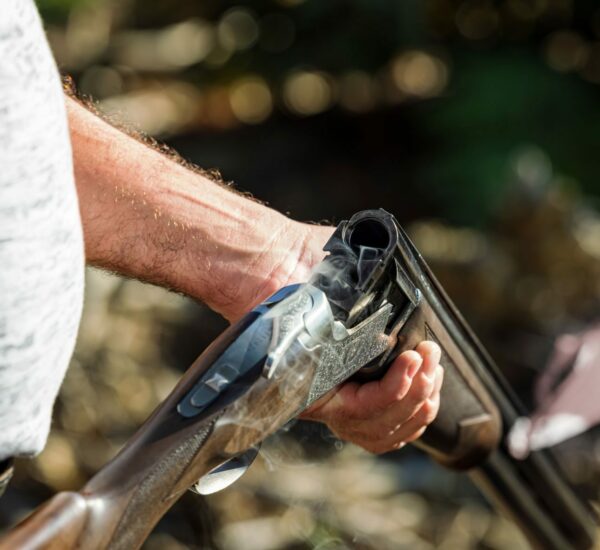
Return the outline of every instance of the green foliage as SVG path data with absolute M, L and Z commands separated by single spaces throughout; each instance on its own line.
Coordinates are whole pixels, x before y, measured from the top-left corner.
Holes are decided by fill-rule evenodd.
M 35 0 L 44 21 L 48 23 L 64 23 L 68 18 L 69 14 L 74 7 L 101 1 L 103 0 Z
M 436 161 L 423 167 L 426 182 L 433 188 L 447 208 L 445 215 L 454 221 L 480 224 L 488 218 L 511 182 L 508 168 L 511 156 L 520 146 L 531 145 L 539 147 L 551 157 L 555 171 L 576 178 L 588 192 L 600 194 L 600 182 L 598 178 L 597 147 L 600 142 L 600 114 L 596 87 L 574 76 L 556 73 L 541 63 L 538 56 L 521 51 L 502 50 L 484 55 L 467 52 L 456 55 L 453 82 L 444 99 L 438 101 L 435 108 L 425 116 L 423 121 L 439 147 L 436 153 Z

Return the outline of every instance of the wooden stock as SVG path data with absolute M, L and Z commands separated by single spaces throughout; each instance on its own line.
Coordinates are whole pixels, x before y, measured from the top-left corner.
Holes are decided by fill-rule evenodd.
M 56 550 L 62 550 L 66 548 L 75 548 L 83 530 L 89 510 L 85 499 L 81 494 L 73 492 L 66 492 L 57 494 L 11 531 L 7 537 L 0 542 L 0 550 L 31 550 L 35 549 Z
M 175 435 L 182 440 L 159 436 L 165 419 L 155 414 L 120 454 L 87 483 L 81 492 L 60 493 L 27 518 L 7 535 L 0 543 L 1 550 L 30 549 L 55 549 L 65 550 L 73 548 L 93 549 L 100 548 L 131 549 L 139 547 L 157 522 L 194 480 L 210 470 L 222 459 L 213 444 L 203 453 L 198 453 L 210 429 L 211 418 L 203 421 L 200 426 L 184 427 Z M 218 436 L 219 443 L 223 444 L 223 438 Z

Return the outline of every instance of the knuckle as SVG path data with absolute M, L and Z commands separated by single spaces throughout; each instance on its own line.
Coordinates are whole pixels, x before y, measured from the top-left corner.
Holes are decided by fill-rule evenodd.
M 413 385 L 410 391 L 411 401 L 418 403 L 426 400 L 430 395 L 433 389 L 433 381 L 425 376 L 421 376 Z
M 418 352 L 422 355 L 432 354 L 436 354 L 441 353 L 441 349 L 439 345 L 435 342 L 431 340 L 425 340 L 420 342 L 416 348 Z
M 425 426 L 416 431 L 404 440 L 407 444 L 408 443 L 412 442 L 418 439 L 423 435 L 426 430 L 427 427 Z
M 407 395 L 410 390 L 411 386 L 410 381 L 406 379 L 404 379 L 397 388 L 395 388 L 391 394 L 390 402 L 399 402 L 403 400 Z
M 379 439 L 383 439 L 393 435 L 394 432 L 396 427 L 395 425 L 391 426 L 386 424 L 382 424 L 376 431 Z
M 439 402 L 436 400 L 427 400 L 423 405 L 419 413 L 419 419 L 423 424 L 428 425 L 432 423 L 436 419 L 439 408 Z
M 392 424 L 387 423 L 371 431 L 370 434 L 374 441 L 380 441 L 380 442 L 388 440 L 393 437 L 397 430 L 402 427 L 402 423 L 395 422 Z M 370 435 L 363 434 L 367 437 Z
M 433 406 L 432 407 L 428 407 L 423 420 L 424 424 L 428 426 L 429 425 L 434 422 L 437 416 L 437 407 Z

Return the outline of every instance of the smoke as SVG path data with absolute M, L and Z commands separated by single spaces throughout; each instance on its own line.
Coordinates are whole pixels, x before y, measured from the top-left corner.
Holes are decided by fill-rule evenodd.
M 304 315 L 311 311 L 313 303 L 309 292 L 305 286 L 301 288 L 275 305 L 256 322 L 264 324 L 259 330 L 270 330 L 270 340 L 265 365 L 258 365 L 264 370 L 258 380 L 252 384 L 245 395 L 239 398 L 230 405 L 217 423 L 217 428 L 230 424 L 255 432 L 253 437 L 261 441 L 296 415 L 304 406 L 320 356 L 319 342 L 313 346 L 306 346 L 307 338 L 304 323 Z
M 335 318 L 344 322 L 348 326 L 354 325 L 372 313 L 378 305 L 373 303 L 375 293 L 363 293 L 363 286 L 368 276 L 380 261 L 382 252 L 380 249 L 363 245 L 353 248 L 341 241 L 336 241 L 332 253 L 316 266 L 310 278 L 309 283 L 325 292 L 327 296 Z
M 378 305 L 373 298 L 376 293 L 361 290 L 367 278 L 380 262 L 381 250 L 366 246 L 350 247 L 339 239 L 330 244 L 330 254 L 314 269 L 308 284 L 299 286 L 294 292 L 270 308 L 255 322 L 262 324 L 255 330 L 269 340 L 267 356 L 261 376 L 247 389 L 246 393 L 229 405 L 215 426 L 215 430 L 227 430 L 230 435 L 224 453 L 235 455 L 264 440 L 298 415 L 307 405 L 315 388 L 327 388 L 327 382 L 323 386 L 321 356 L 325 349 L 328 353 L 326 374 L 333 381 L 337 371 L 331 365 L 345 365 L 343 347 L 332 346 L 337 322 L 344 325 L 336 328 L 343 331 L 366 318 Z M 309 464 L 311 460 L 298 441 L 292 442 L 289 423 L 285 429 L 267 443 L 261 453 L 271 468 Z M 327 441 L 330 446 L 334 436 L 321 434 L 319 439 Z

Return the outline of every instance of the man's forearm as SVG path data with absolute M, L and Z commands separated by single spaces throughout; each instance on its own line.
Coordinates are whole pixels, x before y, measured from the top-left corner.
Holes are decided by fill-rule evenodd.
M 292 221 L 273 210 L 234 192 L 109 125 L 70 97 L 67 102 L 73 149 L 74 166 L 85 236 L 86 254 L 89 263 L 178 290 L 203 301 L 229 319 L 234 319 L 272 291 L 289 282 L 307 277 L 311 267 L 321 256 L 320 250 L 331 229 L 311 227 Z

